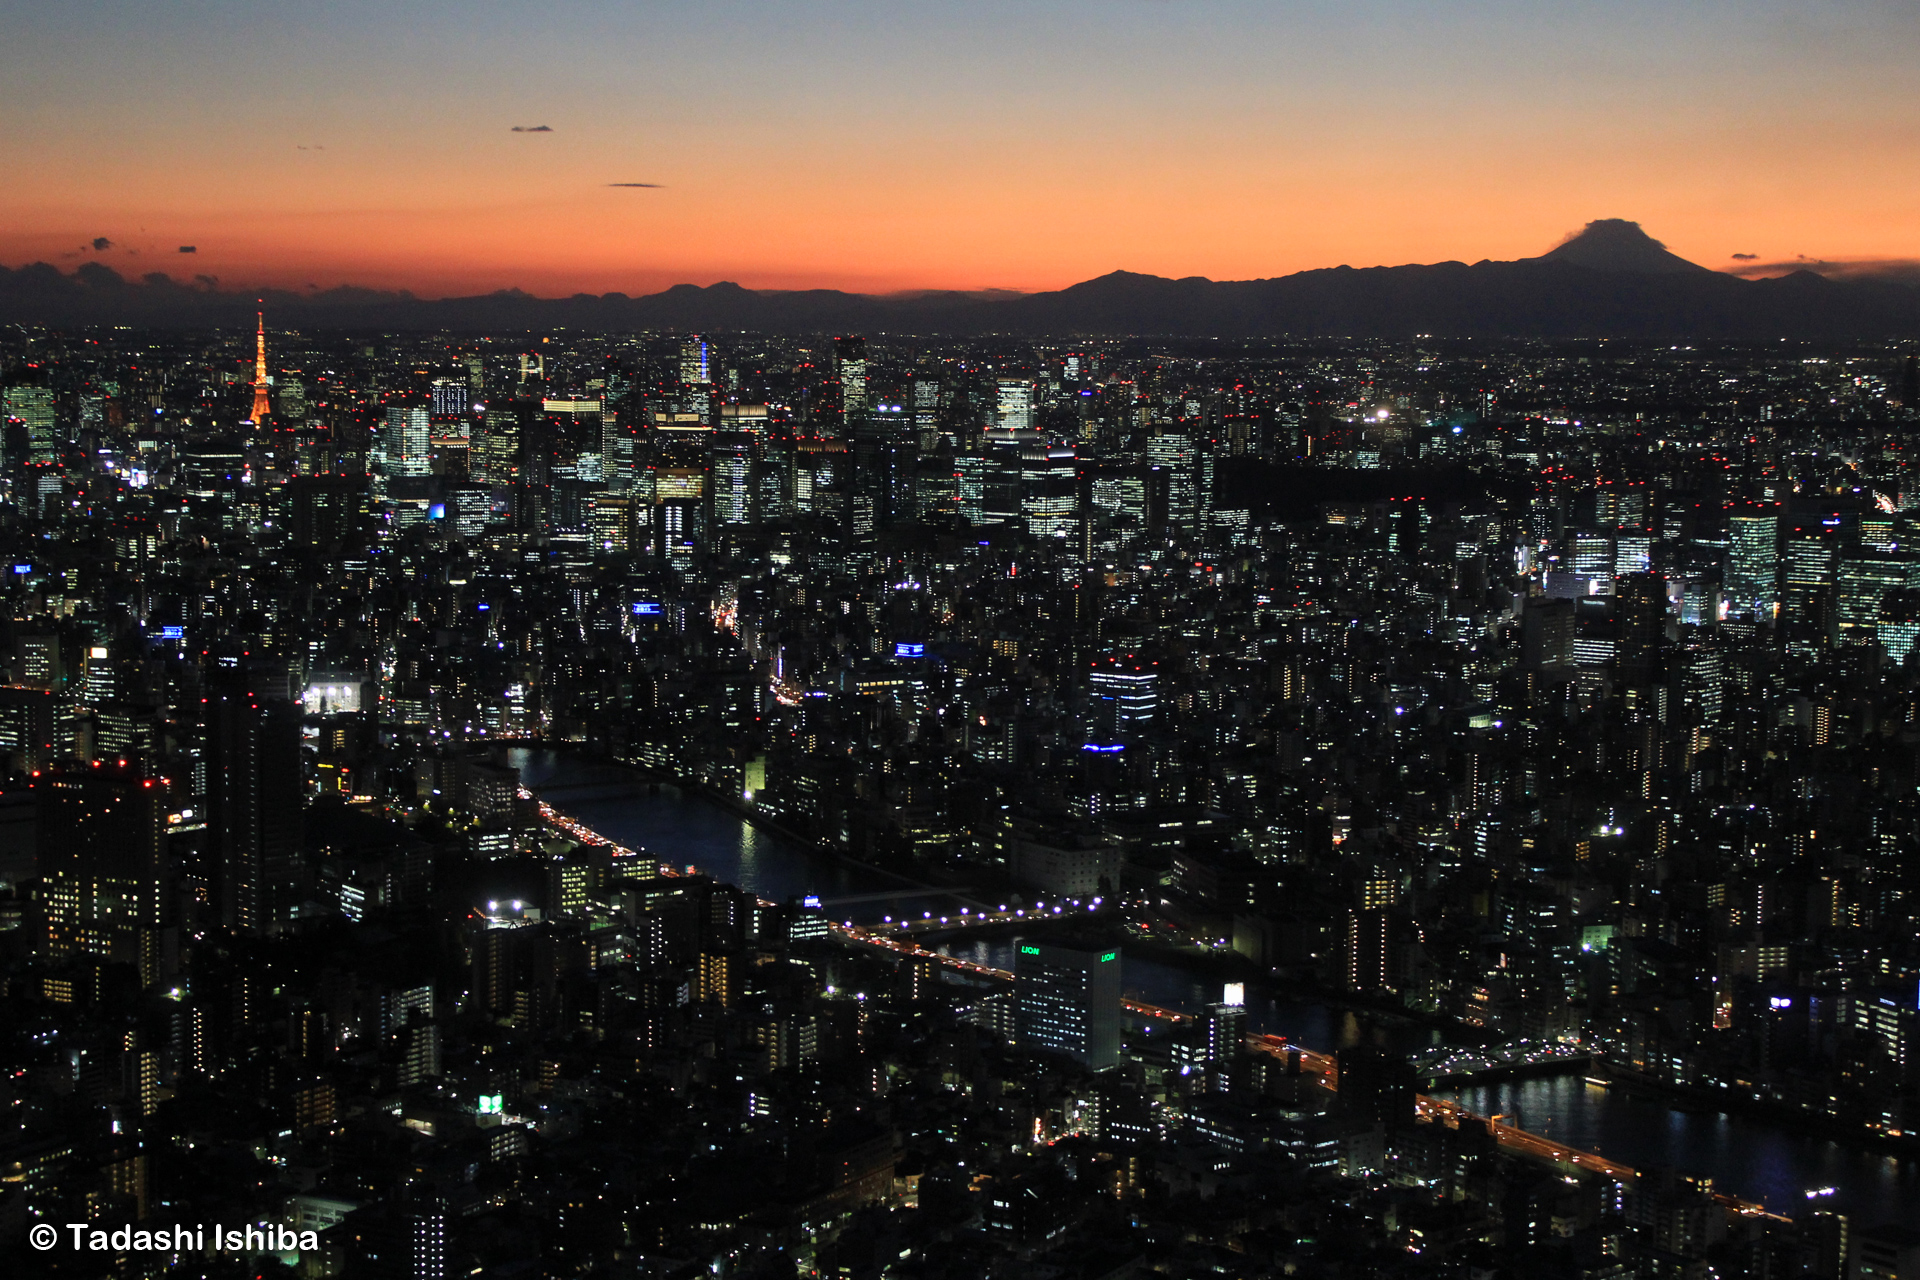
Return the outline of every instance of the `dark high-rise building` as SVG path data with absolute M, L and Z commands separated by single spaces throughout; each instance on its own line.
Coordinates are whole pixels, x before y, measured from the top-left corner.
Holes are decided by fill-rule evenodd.
M 1574 600 L 1539 597 L 1527 600 L 1522 614 L 1522 663 L 1529 670 L 1553 671 L 1569 669 L 1574 663 L 1574 641 L 1577 633 L 1576 608 Z
M 16 768 L 26 770 L 38 768 L 57 755 L 55 727 L 60 698 L 52 690 L 10 686 L 0 688 L 0 750 L 10 755 Z
M 289 519 L 288 538 L 295 549 L 324 554 L 335 551 L 357 533 L 366 510 L 367 486 L 364 477 L 344 474 L 318 474 L 293 477 L 288 483 Z
M 1381 909 L 1354 908 L 1347 912 L 1344 947 L 1347 985 L 1355 991 L 1379 990 L 1389 986 L 1391 924 L 1388 912 Z
M 1355 1118 L 1385 1125 L 1389 1129 L 1409 1129 L 1415 1122 L 1418 1076 L 1405 1058 L 1370 1045 L 1358 1045 L 1341 1049 L 1336 1056 L 1340 1108 Z
M 444 1280 L 447 1273 L 446 1210 L 437 1200 L 429 1199 L 413 1206 L 410 1221 L 407 1280 Z
M 1616 578 L 1615 607 L 1617 629 L 1616 668 L 1623 685 L 1638 686 L 1654 682 L 1661 674 L 1665 648 L 1668 605 L 1665 577 L 1655 573 L 1631 573 Z
M 138 769 L 97 766 L 60 772 L 38 779 L 38 864 L 43 881 L 44 929 L 37 950 L 50 961 L 83 956 L 133 966 L 146 986 L 162 975 L 166 878 L 167 784 L 139 774 Z
M 1892 1222 L 1859 1231 L 1854 1235 L 1849 1275 L 1852 1280 L 1898 1280 L 1920 1274 L 1920 1228 L 1906 1222 Z
M 287 928 L 302 897 L 302 789 L 299 724 L 294 707 L 239 691 L 210 693 L 204 708 L 204 756 L 207 778 L 207 836 L 211 857 L 217 918 L 223 926 L 248 934 L 274 934 Z
M 1071 1056 L 1096 1071 L 1110 1068 L 1118 1063 L 1121 1004 L 1121 960 L 1117 950 L 1089 951 L 1043 943 L 1021 942 L 1016 960 L 1017 1038 L 1021 1046 Z

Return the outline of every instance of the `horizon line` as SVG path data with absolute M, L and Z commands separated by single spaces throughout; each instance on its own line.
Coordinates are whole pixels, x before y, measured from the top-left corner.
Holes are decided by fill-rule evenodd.
M 475 292 L 422 293 L 411 288 L 360 284 L 349 280 L 324 286 L 309 284 L 304 288 L 255 282 L 233 285 L 205 275 L 179 278 L 160 270 L 128 276 L 95 257 L 66 269 L 39 258 L 12 266 L 0 263 L 0 270 L 15 275 L 45 267 L 66 280 L 80 283 L 79 272 L 91 266 L 111 271 L 127 288 L 170 287 L 205 298 L 257 299 L 273 293 L 301 301 L 343 292 L 380 295 L 393 300 L 426 303 L 467 301 L 508 296 L 539 302 L 563 302 L 581 298 L 645 300 L 683 289 L 711 290 L 728 286 L 759 296 L 829 293 L 883 302 L 910 302 L 944 295 L 984 303 L 1054 294 L 1116 276 L 1177 283 L 1255 284 L 1332 271 L 1384 271 L 1423 267 L 1506 265 L 1542 261 L 1545 254 L 1526 258 L 1387 263 L 1359 266 L 1348 263 L 1302 269 L 1278 275 L 1226 278 L 1198 275 L 1164 275 L 1119 268 L 1052 288 L 910 286 L 869 292 L 830 285 L 756 286 L 723 275 L 704 284 L 694 280 L 679 280 L 648 292 L 574 290 L 543 295 L 513 284 Z M 1870 257 L 1849 259 L 1807 259 L 1764 263 L 1744 262 L 1730 268 L 1700 267 L 1711 274 L 1750 282 L 1804 273 L 1835 281 L 1874 280 L 1912 285 L 1920 282 L 1920 259 Z

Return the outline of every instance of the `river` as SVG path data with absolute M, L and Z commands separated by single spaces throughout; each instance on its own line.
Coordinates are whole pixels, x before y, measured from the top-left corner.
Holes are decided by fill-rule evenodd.
M 1833 1187 L 1819 1206 L 1850 1214 L 1859 1226 L 1909 1216 L 1920 1203 L 1920 1161 L 1850 1147 L 1750 1116 L 1676 1108 L 1653 1096 L 1588 1085 L 1577 1074 L 1440 1092 L 1481 1114 L 1502 1114 L 1529 1131 L 1642 1169 L 1665 1163 L 1689 1174 L 1711 1176 L 1719 1189 L 1790 1215 L 1808 1206 L 1807 1190 Z M 666 786 L 651 794 L 628 771 L 553 752 L 515 751 L 510 754 L 526 785 L 593 829 L 672 866 L 691 866 L 772 900 L 817 894 L 834 918 L 868 923 L 904 914 L 957 913 L 963 899 L 802 847 L 743 819 L 706 799 Z M 1367 1040 L 1403 1051 L 1438 1040 L 1438 1033 L 1403 1020 L 1384 1019 L 1257 987 L 1247 993 L 1249 1026 L 1326 1052 Z M 1220 997 L 1220 989 L 1175 966 L 1129 954 L 1124 962 L 1128 996 L 1190 1012 Z M 954 943 L 943 949 L 977 962 L 1011 969 L 1013 938 Z

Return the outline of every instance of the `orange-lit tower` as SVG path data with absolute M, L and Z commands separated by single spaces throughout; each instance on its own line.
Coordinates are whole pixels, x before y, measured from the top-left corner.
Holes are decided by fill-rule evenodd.
M 256 423 L 264 422 L 271 412 L 263 312 L 258 314 L 259 322 L 257 334 L 256 361 L 254 383 L 254 399 L 250 419 Z

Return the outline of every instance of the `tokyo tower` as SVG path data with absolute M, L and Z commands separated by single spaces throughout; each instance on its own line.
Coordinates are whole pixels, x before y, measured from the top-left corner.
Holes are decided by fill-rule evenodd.
M 253 406 L 250 419 L 256 424 L 264 422 L 271 412 L 263 313 L 258 313 L 259 321 L 257 337 Z

